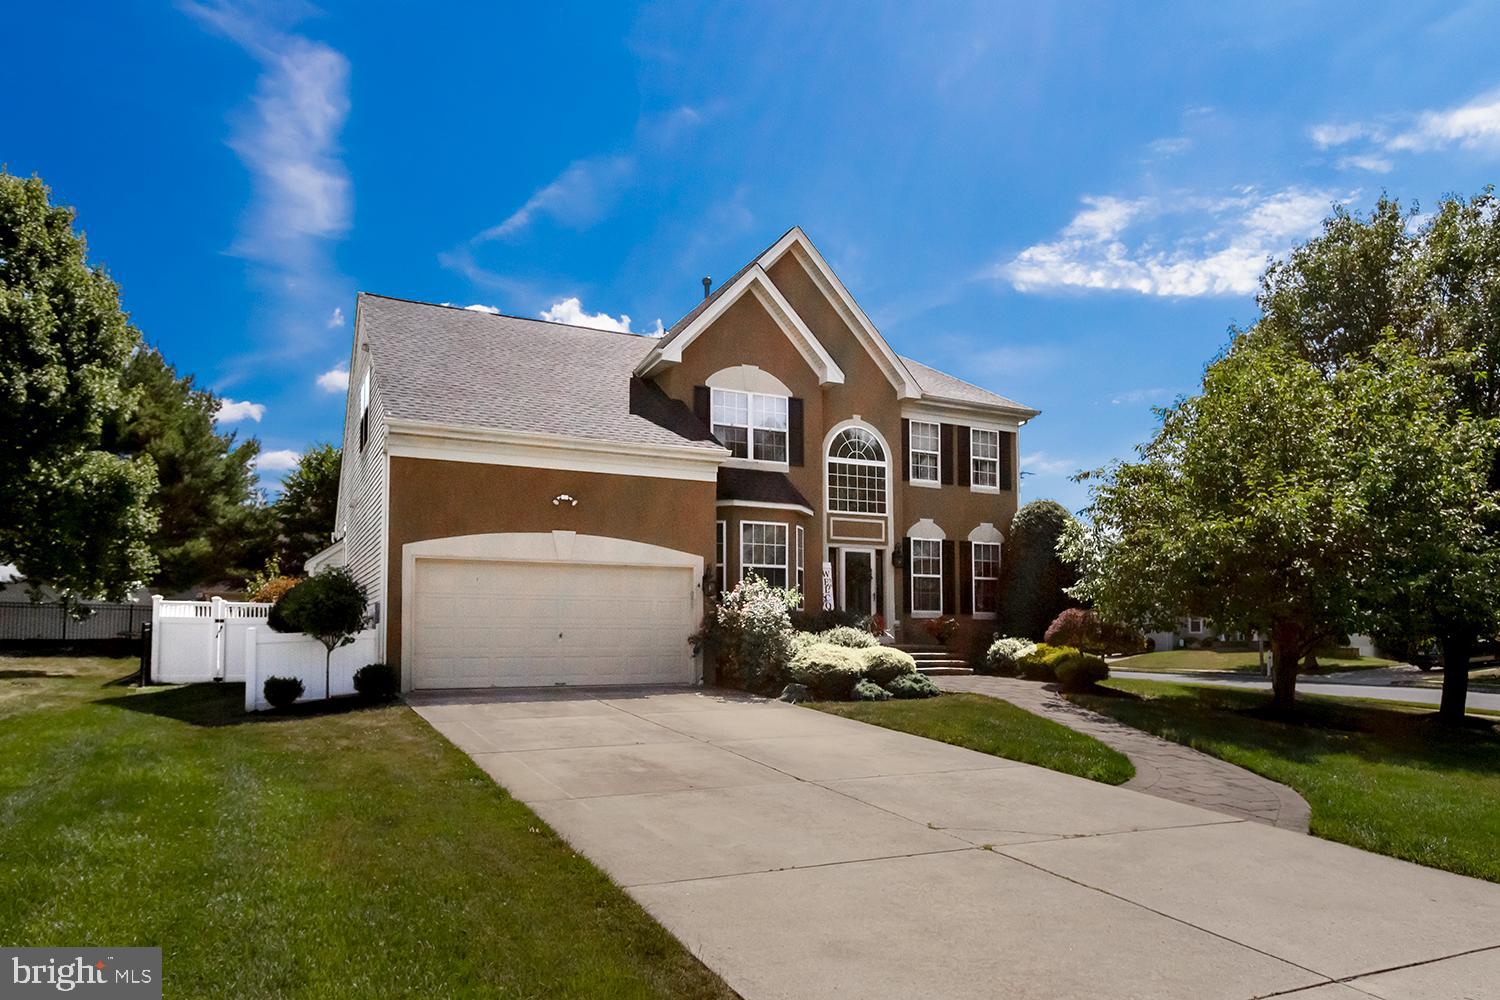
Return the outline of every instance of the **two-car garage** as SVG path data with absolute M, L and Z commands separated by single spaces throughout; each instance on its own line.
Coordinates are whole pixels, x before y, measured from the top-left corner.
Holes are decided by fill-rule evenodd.
M 579 685 L 691 684 L 697 676 L 689 637 L 701 616 L 701 557 L 632 541 L 561 532 L 500 534 L 428 541 L 405 546 L 403 582 L 403 657 L 408 687 L 422 689 Z

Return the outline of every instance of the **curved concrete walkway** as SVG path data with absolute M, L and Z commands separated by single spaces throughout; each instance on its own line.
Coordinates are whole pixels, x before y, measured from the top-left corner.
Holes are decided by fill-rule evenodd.
M 1232 764 L 1144 732 L 1107 717 L 1082 708 L 1062 698 L 1051 686 L 1012 678 L 977 676 L 942 676 L 933 679 L 945 690 L 976 693 L 1000 699 L 1093 737 L 1127 756 L 1135 767 L 1137 776 L 1123 786 L 1147 794 L 1306 834 L 1311 812 L 1305 800 L 1292 789 Z

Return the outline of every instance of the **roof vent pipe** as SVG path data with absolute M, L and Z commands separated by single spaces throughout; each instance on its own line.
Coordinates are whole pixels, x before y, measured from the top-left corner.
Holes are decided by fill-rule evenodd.
M 702 280 L 704 298 L 707 299 L 709 297 L 712 283 L 711 277 L 705 276 Z

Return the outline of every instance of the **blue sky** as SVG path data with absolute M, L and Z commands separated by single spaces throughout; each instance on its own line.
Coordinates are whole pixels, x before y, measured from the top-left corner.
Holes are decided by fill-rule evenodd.
M 1076 509 L 1086 498 L 1069 474 L 1128 454 L 1155 426 L 1150 408 L 1192 388 L 1233 325 L 1254 320 L 1254 284 L 1265 259 L 1309 235 L 1334 201 L 1366 208 L 1382 191 L 1423 204 L 1494 181 L 1500 160 L 1500 6 L 1492 3 L 994 4 L 477 5 L 211 3 L 26 4 L 6 14 L 15 45 L 0 66 L 7 93 L 0 156 L 14 173 L 40 173 L 80 215 L 95 257 L 113 272 L 136 324 L 175 363 L 230 400 L 222 424 L 262 439 L 271 485 L 298 449 L 340 436 L 343 370 L 356 290 L 652 330 L 693 306 L 704 274 L 725 278 L 792 224 L 802 224 L 896 349 L 1044 410 L 1022 436 L 1025 499 L 1053 495 Z

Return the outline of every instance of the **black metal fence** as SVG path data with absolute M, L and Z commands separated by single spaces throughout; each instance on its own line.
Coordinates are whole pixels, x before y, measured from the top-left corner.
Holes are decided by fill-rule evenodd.
M 96 640 L 139 639 L 143 625 L 150 622 L 152 609 L 149 604 L 106 603 L 102 602 L 60 603 L 0 602 L 0 642 L 57 642 L 62 643 Z

